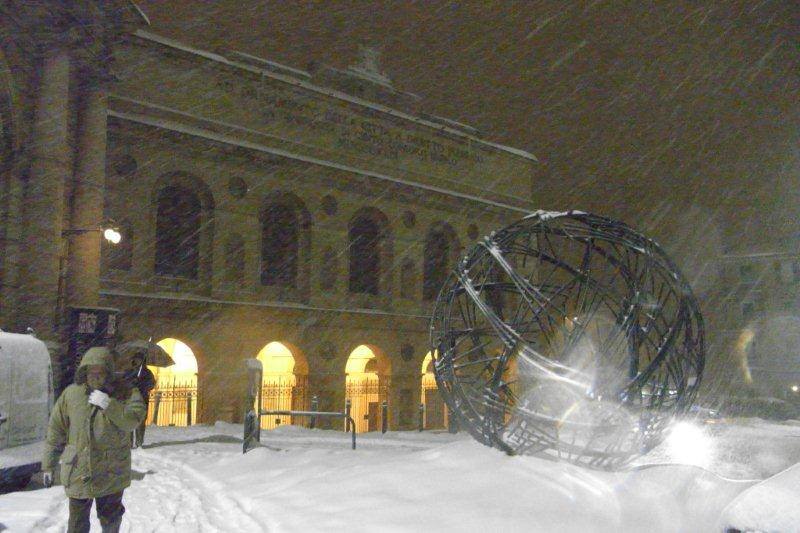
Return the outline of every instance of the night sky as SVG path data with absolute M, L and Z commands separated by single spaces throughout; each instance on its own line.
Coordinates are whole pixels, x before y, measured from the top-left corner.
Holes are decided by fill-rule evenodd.
M 541 158 L 541 170 L 534 179 L 533 203 L 541 208 L 581 208 L 623 219 L 658 236 L 663 226 L 696 246 L 705 226 L 719 232 L 725 252 L 797 251 L 799 198 L 800 64 L 797 35 L 800 9 L 795 2 L 612 2 L 608 1 L 574 2 L 394 2 L 166 1 L 144 0 L 138 2 L 152 22 L 151 30 L 211 51 L 239 50 L 303 69 L 313 61 L 343 67 L 355 62 L 359 44 L 381 48 L 383 68 L 399 89 L 422 96 L 422 110 L 474 125 L 486 138 L 529 150 Z

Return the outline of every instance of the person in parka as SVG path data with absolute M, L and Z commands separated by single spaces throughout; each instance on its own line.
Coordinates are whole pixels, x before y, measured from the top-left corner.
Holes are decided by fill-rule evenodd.
M 131 433 L 146 415 L 146 409 L 138 389 L 127 387 L 114 380 L 114 359 L 109 349 L 104 347 L 92 347 L 85 353 L 76 372 L 74 383 L 65 389 L 55 404 L 50 418 L 42 463 L 45 485 L 51 484 L 53 470 L 60 460 L 60 478 L 69 499 L 69 532 L 88 532 L 92 499 L 96 500 L 96 511 L 104 532 L 117 532 L 125 510 L 122 501 L 123 490 L 131 484 Z

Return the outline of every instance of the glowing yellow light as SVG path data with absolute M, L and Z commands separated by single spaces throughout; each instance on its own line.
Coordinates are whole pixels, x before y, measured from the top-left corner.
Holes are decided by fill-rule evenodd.
M 433 368 L 431 365 L 433 358 L 433 352 L 428 351 L 423 361 L 421 368 L 421 372 L 423 375 L 427 373 L 433 373 Z
M 367 345 L 360 345 L 352 351 L 346 364 L 346 398 L 351 401 L 351 414 L 356 424 L 356 432 L 364 432 L 370 430 L 369 416 L 371 412 L 370 406 L 374 409 L 378 407 L 381 399 L 379 390 L 380 378 L 376 372 L 367 370 L 369 363 L 377 360 L 374 352 Z
M 363 373 L 366 371 L 366 367 L 369 361 L 375 358 L 375 354 L 370 348 L 365 345 L 360 345 L 353 350 L 350 355 L 346 364 L 346 368 L 345 370 L 347 374 L 352 374 Z
M 113 228 L 106 228 L 103 233 L 105 239 L 114 244 L 118 244 L 122 238 L 121 233 Z
M 422 402 L 425 403 L 425 395 L 427 389 L 436 389 L 436 383 L 432 365 L 433 356 L 432 352 L 429 351 L 424 358 L 421 369 L 422 377 Z
M 291 350 L 281 342 L 273 341 L 264 346 L 257 355 L 257 359 L 263 363 L 262 387 L 262 407 L 272 410 L 292 410 L 294 403 L 293 389 L 297 383 L 297 378 L 294 373 L 295 365 L 295 360 Z M 272 429 L 282 424 L 291 424 L 297 422 L 292 417 L 282 417 L 266 416 L 261 419 L 261 429 Z
M 191 348 L 181 341 L 173 338 L 167 338 L 158 342 L 157 345 L 163 348 L 171 357 L 175 363 L 173 366 L 162 368 L 151 368 L 159 379 L 173 376 L 186 377 L 195 375 L 198 371 L 197 362 Z
M 279 342 L 270 342 L 258 353 L 257 358 L 261 361 L 264 366 L 264 372 L 265 376 L 268 374 L 293 374 L 295 365 L 295 360 L 291 351 L 283 344 Z
M 170 355 L 175 364 L 165 368 L 149 366 L 156 379 L 156 387 L 151 395 L 148 411 L 148 423 L 156 423 L 160 425 L 170 425 L 183 426 L 187 424 L 187 413 L 174 402 L 167 402 L 161 403 L 157 422 L 153 421 L 154 411 L 154 400 L 158 394 L 173 391 L 197 391 L 197 361 L 190 347 L 178 339 L 167 338 L 156 343 Z M 191 419 L 197 421 L 197 403 L 196 399 L 191 403 Z

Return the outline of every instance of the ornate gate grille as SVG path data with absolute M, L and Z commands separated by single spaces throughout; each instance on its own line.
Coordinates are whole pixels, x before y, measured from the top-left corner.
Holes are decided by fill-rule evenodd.
M 382 422 L 381 404 L 388 399 L 388 385 L 384 379 L 372 378 L 363 378 L 357 381 L 349 377 L 346 386 L 346 399 L 351 401 L 351 415 L 356 423 L 356 432 L 380 431 Z
M 168 383 L 158 383 L 151 393 L 148 404 L 147 424 L 162 426 L 188 426 L 197 422 L 197 406 L 198 394 L 196 377 L 181 381 L 172 381 Z
M 288 376 L 276 378 L 266 378 L 262 384 L 261 391 L 261 410 L 291 410 L 300 411 L 308 409 L 307 394 L 307 378 L 303 376 Z M 261 421 L 261 429 L 272 429 L 280 425 L 293 424 L 302 424 L 307 421 L 301 418 L 274 416 L 262 416 Z
M 443 400 L 438 390 L 435 380 L 431 374 L 425 374 L 422 380 L 421 398 L 424 405 L 424 429 L 441 429 L 446 427 L 448 414 Z

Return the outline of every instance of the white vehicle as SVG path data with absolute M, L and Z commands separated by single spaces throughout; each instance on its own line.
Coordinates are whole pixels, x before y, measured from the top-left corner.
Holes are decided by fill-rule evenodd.
M 33 474 L 39 471 L 42 452 L 53 398 L 50 356 L 45 343 L 31 335 L 7 333 L 0 330 L 0 489 L 25 487 Z

